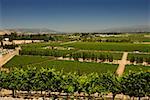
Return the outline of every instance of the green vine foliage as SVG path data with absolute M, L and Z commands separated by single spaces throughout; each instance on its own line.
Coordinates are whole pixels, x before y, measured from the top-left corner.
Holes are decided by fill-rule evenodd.
M 26 69 L 21 69 L 15 68 L 6 73 L 7 72 L 0 71 L 0 89 L 8 89 L 13 91 L 13 96 L 15 96 L 15 91 L 17 90 L 22 91 L 26 91 L 30 94 L 31 91 L 40 91 L 57 92 L 61 93 L 63 92 L 72 95 L 76 92 L 80 94 L 81 93 L 88 94 L 90 98 L 91 93 L 92 94 L 97 93 L 102 97 L 107 94 L 112 93 L 113 95 L 113 99 L 114 99 L 116 95 L 122 93 L 131 97 L 139 97 L 150 96 L 150 72 L 145 72 L 133 73 L 133 72 L 121 77 L 119 77 L 115 75 L 110 73 L 100 74 L 95 73 L 78 75 L 77 73 L 67 73 L 67 74 L 62 71 L 55 71 L 54 69 L 46 68 L 35 68 L 29 67 Z

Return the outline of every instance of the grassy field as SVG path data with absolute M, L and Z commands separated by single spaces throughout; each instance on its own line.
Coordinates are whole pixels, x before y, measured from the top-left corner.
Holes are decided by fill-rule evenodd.
M 104 42 L 106 43 L 94 42 L 74 42 L 76 43 L 65 44 L 61 46 L 68 47 L 73 47 L 78 49 L 87 50 L 97 50 L 112 51 L 135 51 L 146 52 L 150 52 L 150 45 L 146 44 L 141 44 L 125 43 L 112 43 Z
M 150 71 L 150 66 L 146 66 L 138 65 L 126 65 L 125 70 L 124 74 L 125 73 L 126 74 L 130 72 L 130 71 L 134 72 L 145 71 Z
M 70 61 L 66 61 L 52 60 L 52 58 L 47 57 L 31 56 L 16 56 L 6 64 L 5 63 L 4 67 L 9 68 L 15 67 L 26 68 L 27 66 L 34 67 L 46 67 L 44 68 L 48 67 L 53 68 L 57 70 L 62 70 L 63 68 L 64 72 L 78 72 L 82 74 L 85 73 L 91 73 L 95 72 L 100 73 L 104 73 L 108 72 L 113 73 L 115 72 L 118 66 L 119 65 L 107 64 L 98 63 L 86 62 Z
M 38 63 L 52 59 L 51 57 L 41 56 L 15 56 L 14 58 L 7 62 L 7 63 L 3 66 L 8 68 L 11 67 L 17 67 L 26 66 L 30 64 L 37 63 Z

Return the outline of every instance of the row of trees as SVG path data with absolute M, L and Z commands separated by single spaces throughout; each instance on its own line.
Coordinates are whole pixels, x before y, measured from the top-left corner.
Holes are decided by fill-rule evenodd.
M 136 62 L 137 63 L 143 63 L 144 61 L 148 63 L 149 65 L 150 63 L 150 57 L 145 58 L 141 57 L 136 57 L 132 56 L 130 59 L 131 64 L 132 63 Z
M 103 62 L 107 60 L 108 61 L 112 62 L 113 60 L 113 56 L 111 54 L 107 54 L 97 53 L 97 54 L 93 52 L 78 52 L 70 54 L 70 58 L 74 58 L 76 60 L 80 59 L 78 58 L 83 58 L 83 60 L 88 59 L 90 59 L 94 61 L 101 60 Z
M 150 96 L 150 72 L 131 73 L 122 77 L 118 77 L 113 74 L 106 73 L 104 74 L 99 74 L 95 73 L 84 75 L 78 75 L 78 73 L 72 73 L 64 74 L 63 71 L 56 71 L 53 69 L 48 69 L 50 68 L 45 69 L 43 68 L 39 69 L 35 68 L 30 68 L 30 67 L 26 69 L 20 69 L 16 68 L 8 73 L 0 71 L 0 89 L 7 89 L 12 90 L 13 96 L 15 96 L 15 92 L 16 90 L 23 91 L 28 91 L 28 95 L 30 95 L 31 91 L 47 91 L 50 97 L 52 92 L 67 93 L 67 97 L 70 96 L 74 96 L 73 94 L 76 92 L 81 93 L 81 92 L 89 95 L 89 99 L 91 99 L 91 94 L 98 93 L 101 98 L 109 93 L 113 93 L 113 99 L 115 98 L 116 94 L 118 94 L 122 93 L 131 97 L 142 97 L 146 96 Z
M 45 50 L 41 49 L 30 49 L 32 50 L 28 49 L 22 49 L 19 54 L 22 55 L 33 55 L 48 56 L 60 57 L 67 58 L 65 57 L 74 58 L 74 60 L 79 60 L 79 58 L 82 58 L 83 60 L 88 59 L 90 59 L 94 61 L 101 60 L 103 62 L 107 60 L 107 61 L 112 62 L 113 60 L 113 56 L 110 54 L 105 54 L 99 53 L 97 54 L 93 52 L 79 52 L 73 53 L 70 51 L 71 52 L 67 51 L 59 50 L 55 50 L 43 49 Z
M 47 56 L 61 57 L 62 57 L 66 55 L 67 53 L 67 52 L 59 50 L 55 50 L 43 49 L 23 49 L 19 51 L 19 54 L 22 55 L 34 55 Z
M 33 34 L 27 34 L 29 33 L 25 34 L 19 34 L 15 32 L 10 33 L 12 34 L 5 34 L 2 36 L 0 36 L 0 38 L 4 38 L 2 39 L 6 38 L 10 38 L 9 39 L 10 42 L 14 40 L 39 40 L 50 41 L 48 40 L 53 41 L 65 41 L 63 40 L 68 39 L 62 35 L 58 34 L 35 34 L 37 33 Z
M 34 34 L 36 35 L 31 34 L 27 35 L 21 34 L 20 35 L 14 32 L 15 33 L 7 34 L 3 35 L 3 38 L 9 38 L 10 43 L 12 40 L 44 40 L 46 41 L 51 40 L 53 41 L 56 40 L 52 37 L 48 35 L 44 34 Z
M 82 38 L 84 39 L 80 39 L 84 42 L 119 42 L 117 43 L 124 42 L 133 42 L 129 39 L 107 39 L 103 38 L 105 39 L 102 38 L 102 39 L 88 38 Z

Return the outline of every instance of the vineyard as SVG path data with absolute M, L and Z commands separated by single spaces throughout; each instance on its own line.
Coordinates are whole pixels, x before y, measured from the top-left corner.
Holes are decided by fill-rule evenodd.
M 78 50 L 78 49 L 85 50 L 94 50 L 109 51 L 130 51 L 128 52 L 133 51 L 148 52 L 150 52 L 149 49 L 150 51 L 150 45 L 148 44 L 142 44 L 126 43 L 122 43 L 106 42 L 75 42 L 67 44 L 64 43 L 63 45 L 63 42 L 50 42 L 46 43 L 37 43 L 22 45 L 22 49 L 27 49 L 27 48 L 29 49 L 40 48 L 48 46 L 58 47 L 56 46 L 67 47 L 72 47 Z
M 58 98 L 61 98 L 69 100 L 72 99 L 85 99 L 92 100 L 97 99 L 104 100 L 115 98 L 117 94 L 121 94 L 131 97 L 127 99 L 130 99 L 136 97 L 140 98 L 145 97 L 149 98 L 150 96 L 150 60 L 150 44 L 144 44 L 128 42 L 125 42 L 124 38 L 120 38 L 119 42 L 113 39 L 116 37 L 106 38 L 116 42 L 102 42 L 92 41 L 82 39 L 79 41 L 70 41 L 68 42 L 58 41 L 38 43 L 24 44 L 19 45 L 21 48 L 18 55 L 17 55 L 5 64 L 2 69 L 8 69 L 5 71 L 0 71 L 0 90 L 11 90 L 14 97 L 25 97 L 23 98 L 38 97 L 49 98 L 54 100 Z M 124 67 L 122 76 L 116 73 L 118 68 L 122 64 L 122 68 Z M 110 98 L 105 97 L 109 95 L 113 96 Z M 140 41 L 143 41 L 143 38 L 139 38 Z M 127 53 L 127 57 L 123 56 Z M 145 65 L 142 63 L 146 63 Z
M 10 60 L 7 64 L 4 65 L 5 68 L 14 68 L 12 67 L 22 68 L 26 69 L 29 65 L 31 67 L 42 68 L 40 67 L 49 68 L 53 68 L 59 71 L 61 70 L 65 70 L 63 71 L 67 73 L 70 72 L 77 72 L 81 74 L 87 73 L 91 73 L 96 72 L 100 74 L 101 73 L 107 73 L 105 72 L 115 73 L 116 70 L 118 65 L 110 64 L 98 63 L 86 62 L 70 61 L 55 60 L 49 57 L 30 56 L 15 56 L 14 58 Z
M 135 51 L 146 52 L 150 52 L 150 45 L 146 44 L 141 44 L 125 43 L 109 43 L 105 42 L 107 43 L 103 42 L 105 43 L 95 42 L 77 42 L 73 43 L 64 45 L 61 46 L 69 47 L 73 47 L 78 49 L 89 50 L 97 50 L 112 51 Z
M 146 63 L 150 64 L 150 54 L 140 54 L 130 53 L 128 56 L 128 60 L 130 60 L 130 62 L 135 62 L 139 63 L 148 62 Z
M 114 52 L 105 52 L 101 51 L 101 52 L 90 50 L 80 50 L 76 48 L 75 48 L 71 50 L 66 49 L 70 47 L 65 47 L 65 50 L 61 50 L 57 49 L 58 47 L 56 46 L 62 46 L 61 43 L 55 42 L 57 43 L 51 42 L 53 43 L 46 43 L 45 44 L 43 43 L 31 44 L 26 45 L 22 46 L 22 50 L 20 51 L 20 55 L 32 55 L 47 56 L 61 57 L 68 58 L 66 57 L 71 58 L 75 58 L 73 59 L 78 60 L 78 58 L 89 59 L 93 59 L 97 60 L 98 59 L 104 61 L 110 61 L 112 62 L 114 60 L 120 60 L 122 56 L 122 53 Z M 49 44 L 49 45 L 51 49 L 48 48 L 44 49 L 42 48 L 48 47 L 48 44 Z
M 0 0 L 0 100 L 150 100 L 150 0 Z
M 4 67 L 10 68 L 13 67 L 26 66 L 30 64 L 32 64 L 41 62 L 46 61 L 52 59 L 51 57 L 41 56 L 43 57 L 39 56 L 15 56 L 14 58 L 9 61 L 9 62 L 4 65 Z
M 144 72 L 150 72 L 150 66 L 146 66 L 138 65 L 126 65 L 125 72 L 125 74 L 127 74 L 132 71 L 137 72 L 143 71 Z
M 117 53 L 105 52 L 101 52 L 87 51 L 80 51 L 78 52 L 73 53 L 69 56 L 71 57 L 76 58 L 91 59 L 95 60 L 93 59 L 97 60 L 98 59 L 103 61 L 108 60 L 108 61 L 119 60 L 121 59 L 123 53 Z
M 128 73 L 130 74 L 120 77 L 118 77 L 113 74 L 108 73 L 104 74 L 99 74 L 95 73 L 89 74 L 80 75 L 76 73 L 68 73 L 64 74 L 63 71 L 55 71 L 54 69 L 48 68 L 42 68 L 38 69 L 34 67 L 27 67 L 27 69 L 21 69 L 15 68 L 8 73 L 4 72 L 0 72 L 0 88 L 3 89 L 7 89 L 12 90 L 13 97 L 17 96 L 17 93 L 25 91 L 27 92 L 28 96 L 34 95 L 32 91 L 41 91 L 41 96 L 46 97 L 53 98 L 54 100 L 58 98 L 61 94 L 62 93 L 66 93 L 66 99 L 80 99 L 81 97 L 73 94 L 75 93 L 75 92 L 79 94 L 84 93 L 82 96 L 89 99 L 94 99 L 95 97 L 103 99 L 106 99 L 103 97 L 111 92 L 113 96 L 113 100 L 115 100 L 114 99 L 116 95 L 121 93 L 125 95 L 129 95 L 131 97 L 138 97 L 139 99 L 142 97 L 149 96 L 150 92 L 149 88 L 150 84 L 150 73 L 148 72 Z M 53 92 L 57 92 L 59 94 L 52 95 L 51 93 Z M 95 94 L 96 93 L 99 95 L 95 96 L 91 94 Z M 42 95 L 42 91 L 47 91 L 43 94 Z M 16 92 L 16 90 L 20 91 Z

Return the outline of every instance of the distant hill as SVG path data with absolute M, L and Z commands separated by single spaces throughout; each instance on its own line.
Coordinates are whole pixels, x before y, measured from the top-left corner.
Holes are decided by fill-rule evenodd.
M 150 32 L 150 26 L 148 25 L 139 25 L 135 26 L 127 27 L 113 28 L 102 30 L 99 32 Z
M 7 30 L 8 31 L 20 33 L 28 33 L 39 34 L 40 32 L 40 34 L 53 33 L 57 33 L 57 31 L 45 28 L 17 28 L 13 29 L 5 29 L 5 32 Z
M 0 35 L 4 35 L 5 33 L 2 31 L 0 31 Z
M 25 34 L 42 34 L 57 33 L 67 33 L 65 32 L 61 32 L 45 28 L 15 28 L 13 29 L 3 29 L 3 31 L 0 31 L 0 34 L 6 34 L 4 33 L 10 34 L 12 32 L 17 32 L 19 35 L 19 33 L 22 34 L 22 33 Z M 150 25 L 139 25 L 135 26 L 131 26 L 125 27 L 109 28 L 104 30 L 100 30 L 94 31 L 92 32 L 123 32 L 121 33 L 125 32 L 129 32 L 127 33 L 132 32 L 132 33 L 136 32 L 134 33 L 139 32 L 150 32 Z
M 0 35 L 3 35 L 7 33 L 7 34 L 11 34 L 11 32 L 6 30 L 0 30 Z

